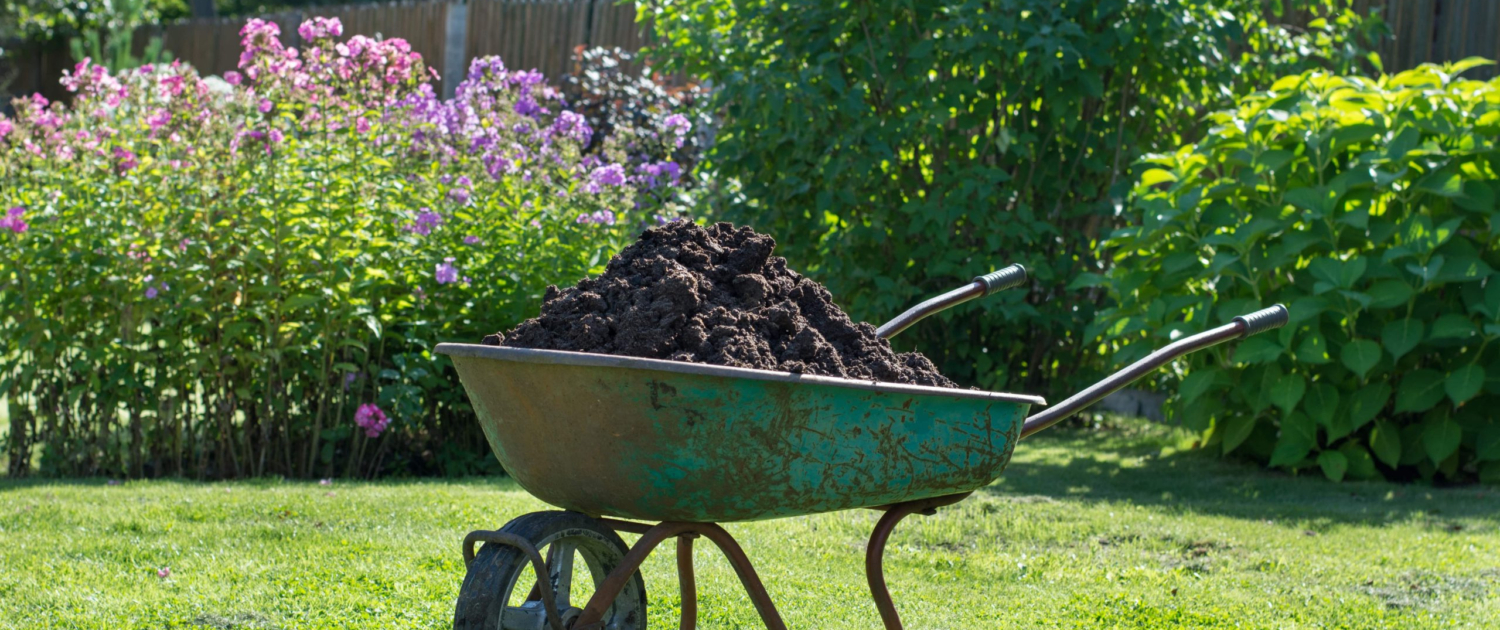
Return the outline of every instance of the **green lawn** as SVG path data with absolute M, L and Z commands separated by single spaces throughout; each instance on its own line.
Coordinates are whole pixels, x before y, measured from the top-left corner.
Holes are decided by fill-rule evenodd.
M 1129 423 L 1107 432 L 1059 431 L 1023 443 L 1003 480 L 933 517 L 912 517 L 892 538 L 886 571 L 909 628 L 1500 628 L 1500 490 L 1475 486 L 1449 489 L 1293 478 L 1181 450 L 1183 435 Z M 101 480 L 66 482 L 0 482 L 0 628 L 444 628 L 463 573 L 458 541 L 470 529 L 489 528 L 542 505 L 505 479 L 318 484 L 268 481 L 236 483 L 134 482 L 109 487 Z M 746 547 L 792 629 L 880 627 L 862 578 L 862 546 L 877 513 L 855 512 L 728 526 Z M 698 560 L 703 628 L 757 628 L 753 609 L 713 547 L 703 546 Z M 669 552 L 653 558 L 646 570 L 653 628 L 675 627 L 677 589 Z M 156 577 L 160 567 L 171 567 L 170 579 Z

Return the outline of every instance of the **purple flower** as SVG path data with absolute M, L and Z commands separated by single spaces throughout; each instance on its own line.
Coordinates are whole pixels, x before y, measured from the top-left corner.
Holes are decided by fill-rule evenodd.
M 556 135 L 571 138 L 579 142 L 586 142 L 593 133 L 583 116 L 571 111 L 562 111 L 551 126 L 551 131 Z
M 147 286 L 144 293 L 146 299 L 155 299 L 158 295 L 158 290 L 152 286 Z
M 258 110 L 262 113 L 269 113 L 273 108 L 273 103 L 268 99 L 260 99 L 258 106 Z
M 455 259 L 452 257 L 445 257 L 443 263 L 436 265 L 435 279 L 438 284 L 446 284 L 458 281 L 458 271 L 452 263 Z
M 463 188 L 454 188 L 449 191 L 448 198 L 461 205 L 467 205 L 470 199 L 470 190 Z
M 591 182 L 599 186 L 618 186 L 623 185 L 626 181 L 626 174 L 622 165 L 616 164 L 612 164 L 594 169 L 590 174 L 590 178 Z
M 374 404 L 367 403 L 360 405 L 355 414 L 355 422 L 359 427 L 364 429 L 367 437 L 372 438 L 378 437 L 389 423 L 389 419 L 383 411 Z
M 575 222 L 581 224 L 615 225 L 616 221 L 616 216 L 612 210 L 595 211 L 591 214 L 585 213 L 576 218 Z
M 240 85 L 242 83 L 243 79 L 242 75 L 238 72 L 232 70 L 230 71 L 226 71 L 223 75 L 223 80 L 231 85 L 236 86 Z
M 430 210 L 429 208 L 423 207 L 418 215 L 414 223 L 404 228 L 408 231 L 425 236 L 430 234 L 432 230 L 444 222 L 443 217 L 439 214 Z
M 691 130 L 692 126 L 687 117 L 681 114 L 673 114 L 663 120 L 663 125 L 667 131 L 676 136 L 675 144 L 679 148 L 683 146 L 685 137 Z
M 471 235 L 464 237 L 463 242 L 468 245 L 475 245 L 480 242 L 480 238 L 474 235 Z

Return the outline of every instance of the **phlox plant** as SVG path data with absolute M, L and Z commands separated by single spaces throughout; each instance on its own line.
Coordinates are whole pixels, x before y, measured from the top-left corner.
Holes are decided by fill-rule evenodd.
M 75 98 L 67 105 L 36 96 L 16 100 L 14 120 L 0 119 L 0 207 L 6 209 L 0 240 L 0 386 L 11 420 L 6 442 L 10 473 L 217 476 L 280 475 L 308 477 L 477 472 L 493 461 L 447 361 L 429 352 L 439 341 L 474 341 L 534 314 L 544 289 L 597 271 L 635 230 L 683 214 L 673 201 L 675 162 L 632 158 L 621 148 L 640 142 L 675 144 L 676 127 L 636 139 L 618 131 L 584 154 L 593 130 L 537 72 L 508 69 L 497 57 L 475 59 L 452 100 L 439 99 L 421 57 L 401 39 L 344 38 L 339 20 L 316 18 L 301 25 L 303 49 L 284 47 L 276 24 L 253 19 L 244 27 L 239 71 L 208 78 L 177 62 L 114 73 L 85 60 L 62 79 Z

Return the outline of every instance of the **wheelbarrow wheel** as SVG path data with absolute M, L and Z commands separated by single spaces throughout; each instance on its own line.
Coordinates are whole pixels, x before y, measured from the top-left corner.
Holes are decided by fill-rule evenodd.
M 500 531 L 524 538 L 544 555 L 562 628 L 567 628 L 578 616 L 587 599 L 575 596 L 575 580 L 591 579 L 591 594 L 623 560 L 628 548 L 618 534 L 591 517 L 575 512 L 550 511 L 526 514 L 507 523 Z M 518 584 L 534 582 L 535 574 L 527 554 L 514 546 L 491 542 L 481 546 L 469 566 L 457 600 L 454 630 L 552 630 L 538 587 L 533 586 L 522 600 L 514 601 Z M 646 628 L 646 594 L 642 575 L 636 571 L 605 614 L 603 627 L 614 630 L 638 630 Z M 582 559 L 589 575 L 574 576 L 574 559 Z

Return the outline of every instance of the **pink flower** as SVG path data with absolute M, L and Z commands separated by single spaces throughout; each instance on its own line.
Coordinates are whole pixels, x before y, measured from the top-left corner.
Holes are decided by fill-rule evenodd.
M 339 18 L 331 18 L 316 17 L 304 22 L 299 26 L 298 32 L 305 41 L 312 41 L 327 38 L 335 38 L 342 35 L 342 25 Z
M 258 105 L 258 110 L 262 113 L 268 113 L 273 109 L 273 103 L 268 99 L 261 99 Z
M 381 409 L 374 404 L 367 403 L 360 405 L 355 414 L 355 422 L 359 427 L 364 429 L 367 437 L 374 438 L 380 435 L 389 423 L 389 419 Z
M 446 284 L 458 281 L 458 272 L 455 266 L 452 264 L 455 259 L 452 257 L 445 257 L 443 263 L 436 265 L 435 279 L 438 284 Z
M 167 567 L 163 567 L 157 571 L 157 576 L 162 579 L 168 578 L 171 574 L 171 570 Z
M 332 479 L 328 478 L 324 478 L 319 481 L 319 485 L 324 486 L 330 486 L 332 483 Z
M 238 72 L 232 70 L 224 72 L 223 77 L 224 81 L 234 86 L 238 86 L 242 83 L 243 79 L 242 75 Z
M 160 80 L 160 84 L 162 88 L 161 94 L 165 97 L 177 96 L 183 93 L 185 85 L 185 80 L 183 76 L 179 75 L 168 75 Z
M 4 218 L 0 218 L 0 229 L 8 229 L 17 234 L 26 232 L 30 227 L 23 219 L 25 208 L 21 206 L 17 206 L 9 209 Z
M 466 236 L 463 240 L 464 243 L 468 245 L 475 245 L 480 242 L 480 238 L 476 236 L 470 235 L 471 236 Z
M 13 131 L 14 127 L 13 123 L 0 114 L 0 140 L 2 140 L 6 137 Z
M 355 125 L 356 132 L 362 134 L 366 133 L 372 128 L 368 118 L 362 116 L 357 119 Z
M 164 108 L 158 108 L 155 112 L 147 116 L 145 120 L 150 126 L 152 131 L 156 131 L 170 122 L 172 118 L 171 112 Z

